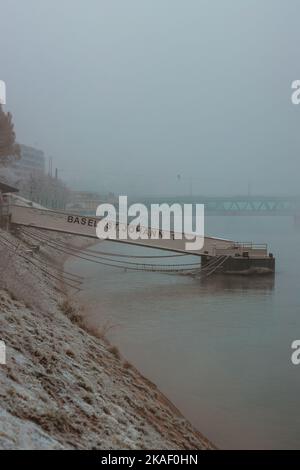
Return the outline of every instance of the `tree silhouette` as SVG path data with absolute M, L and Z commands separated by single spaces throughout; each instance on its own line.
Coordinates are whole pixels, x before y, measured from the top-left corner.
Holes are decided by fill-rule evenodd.
M 20 149 L 19 145 L 15 142 L 16 136 L 14 130 L 14 126 L 12 121 L 12 117 L 11 113 L 5 113 L 0 104 L 0 164 L 4 165 L 10 162 L 11 158 L 20 159 Z

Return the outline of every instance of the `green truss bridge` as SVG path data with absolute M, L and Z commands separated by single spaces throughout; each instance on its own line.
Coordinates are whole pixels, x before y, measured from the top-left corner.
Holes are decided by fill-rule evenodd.
M 147 205 L 154 203 L 166 203 L 170 204 L 175 203 L 196 203 L 205 205 L 205 213 L 208 215 L 239 215 L 243 216 L 248 215 L 288 216 L 300 217 L 300 196 L 212 196 L 202 196 L 197 196 L 150 196 L 138 201 Z

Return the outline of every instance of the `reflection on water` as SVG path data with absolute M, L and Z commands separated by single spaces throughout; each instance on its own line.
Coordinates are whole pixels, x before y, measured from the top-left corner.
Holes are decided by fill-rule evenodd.
M 290 360 L 292 340 L 300 338 L 300 302 L 299 289 L 300 235 L 288 218 L 225 217 L 207 218 L 208 233 L 239 240 L 251 240 L 257 243 L 269 241 L 277 260 L 277 276 L 245 277 L 220 275 L 201 280 L 187 277 L 144 272 L 126 272 L 77 260 L 69 260 L 67 269 L 86 276 L 85 290 L 82 296 L 88 307 L 87 317 L 92 324 L 102 325 L 107 321 L 115 327 L 110 330 L 110 337 L 120 348 L 124 355 L 161 388 L 201 431 L 220 448 L 280 448 L 299 447 L 300 417 L 297 412 L 300 388 L 300 369 L 292 365 Z M 102 250 L 131 253 L 135 248 L 106 242 L 100 245 Z
M 237 275 L 226 275 L 218 274 L 212 278 L 200 279 L 199 281 L 204 288 L 207 294 L 211 294 L 218 291 L 224 292 L 224 290 L 229 290 L 238 292 L 245 291 L 258 290 L 267 292 L 273 290 L 275 285 L 275 275 L 268 275 L 260 276 L 255 275 L 251 276 Z

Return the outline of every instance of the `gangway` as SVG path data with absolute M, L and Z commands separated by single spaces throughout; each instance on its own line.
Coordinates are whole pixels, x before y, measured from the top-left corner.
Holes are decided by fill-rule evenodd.
M 266 244 L 258 245 L 250 243 L 241 243 L 230 240 L 205 236 L 202 249 L 186 250 L 186 238 L 174 239 L 174 234 L 171 230 L 169 239 L 159 237 L 156 239 L 151 238 L 147 239 L 137 239 L 133 240 L 130 238 L 123 239 L 118 237 L 110 240 L 114 242 L 151 248 L 201 257 L 202 268 L 209 267 L 214 259 L 221 261 L 211 268 L 218 272 L 236 274 L 247 274 L 258 273 L 263 274 L 274 273 L 275 269 L 275 259 L 271 253 L 268 253 L 268 248 Z M 56 211 L 23 206 L 13 204 L 9 206 L 9 219 L 12 226 L 28 227 L 68 234 L 93 238 L 97 238 L 96 227 L 101 218 L 79 215 L 60 211 Z

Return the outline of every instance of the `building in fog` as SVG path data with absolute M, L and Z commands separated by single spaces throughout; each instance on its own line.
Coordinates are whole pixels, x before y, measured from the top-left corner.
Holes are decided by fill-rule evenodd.
M 21 156 L 20 160 L 15 161 L 14 166 L 16 174 L 21 178 L 28 179 L 33 176 L 42 175 L 45 173 L 45 157 L 43 151 L 32 147 L 20 144 Z
M 70 200 L 67 206 L 68 210 L 76 211 L 77 212 L 84 213 L 87 215 L 95 215 L 98 206 L 102 203 L 110 203 L 114 204 L 116 202 L 116 198 L 113 193 L 105 194 L 100 194 L 96 192 L 86 191 L 72 191 L 70 195 Z
M 45 156 L 43 151 L 30 146 L 20 144 L 21 156 L 20 160 L 14 161 L 12 165 L 17 186 L 20 191 L 20 196 L 46 207 L 53 209 L 64 209 L 69 197 L 69 191 L 65 183 L 56 177 L 46 174 L 45 167 Z

